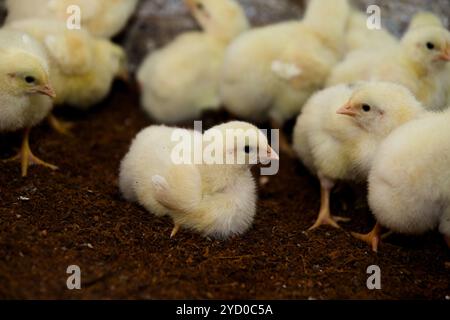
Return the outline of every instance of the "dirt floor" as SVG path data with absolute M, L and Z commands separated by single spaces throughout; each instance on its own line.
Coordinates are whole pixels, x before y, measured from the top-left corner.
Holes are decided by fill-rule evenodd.
M 392 236 L 384 241 L 377 255 L 365 245 L 352 238 L 348 231 L 368 231 L 374 224 L 364 199 L 364 185 L 358 189 L 342 186 L 333 196 L 333 212 L 352 218 L 341 231 L 326 227 L 310 232 L 305 231 L 314 222 L 319 206 L 319 185 L 296 160 L 282 155 L 281 170 L 260 193 L 259 208 L 253 228 L 244 236 L 226 241 L 209 240 L 188 232 L 180 232 L 175 239 L 169 239 L 171 224 L 169 220 L 157 218 L 139 206 L 128 203 L 121 198 L 117 185 L 118 166 L 134 135 L 150 122 L 139 108 L 136 88 L 117 83 L 106 101 L 87 114 L 64 110 L 57 113 L 75 123 L 74 137 L 66 137 L 56 134 L 45 124 L 32 131 L 32 147 L 39 156 L 58 165 L 61 170 L 52 172 L 42 168 L 31 168 L 28 179 L 21 179 L 18 163 L 0 164 L 0 298 L 46 299 L 50 298 L 113 299 L 184 299 L 188 298 L 223 299 L 445 299 L 450 296 L 450 254 L 439 234 L 434 233 L 419 237 Z M 12 156 L 20 142 L 20 134 L 0 135 L 0 158 Z M 66 286 L 66 268 L 73 264 L 80 266 L 82 273 L 82 290 L 69 291 Z M 146 20 L 156 34 L 171 30 L 165 39 L 156 39 L 157 44 L 163 43 L 180 29 L 166 23 L 168 16 L 161 15 L 159 20 Z M 369 291 L 366 286 L 367 268 L 370 264 L 381 267 L 382 290 Z M 231 118 L 224 112 L 206 114 L 203 118 L 205 128 Z M 127 39 L 126 47 L 140 57 L 147 44 Z M 149 32 L 138 24 L 133 24 L 128 33 Z M 150 0 L 145 4 L 163 7 L 163 1 Z

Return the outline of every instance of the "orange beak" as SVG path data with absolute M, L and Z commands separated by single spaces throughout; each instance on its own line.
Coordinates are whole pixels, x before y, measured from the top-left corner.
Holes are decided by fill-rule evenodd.
M 39 86 L 36 90 L 36 93 L 42 94 L 47 96 L 53 99 L 56 98 L 56 94 L 53 88 L 49 85 L 45 85 L 40 87 Z
M 192 11 L 195 9 L 195 1 L 193 0 L 184 0 L 185 5 Z
M 336 113 L 341 115 L 345 115 L 353 117 L 355 117 L 357 114 L 353 109 L 352 105 L 349 103 L 345 104 L 345 105 L 338 109 Z
M 445 50 L 438 56 L 439 60 L 448 61 L 450 61 L 450 48 L 448 48 Z

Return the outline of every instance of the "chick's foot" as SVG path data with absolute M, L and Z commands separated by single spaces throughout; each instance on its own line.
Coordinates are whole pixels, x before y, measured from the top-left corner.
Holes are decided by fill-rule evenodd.
M 57 166 L 47 163 L 35 156 L 32 152 L 29 145 L 29 137 L 30 129 L 26 129 L 24 135 L 21 149 L 19 153 L 15 156 L 11 158 L 3 161 L 5 162 L 20 161 L 21 163 L 21 169 L 22 177 L 26 177 L 28 174 L 28 170 L 29 166 L 34 165 L 38 165 L 46 167 L 52 170 L 57 170 L 58 168 Z
M 175 224 L 175 225 L 171 233 L 170 238 L 174 238 L 180 229 L 180 225 L 179 224 Z
M 60 134 L 68 136 L 73 136 L 71 129 L 72 129 L 74 125 L 70 122 L 66 122 L 58 119 L 53 115 L 51 114 L 48 118 L 48 120 L 50 127 Z
M 367 234 L 353 233 L 352 231 L 352 236 L 367 243 L 371 247 L 374 252 L 377 252 L 378 250 L 379 245 L 381 237 L 381 227 L 377 222 L 372 231 L 371 231 Z

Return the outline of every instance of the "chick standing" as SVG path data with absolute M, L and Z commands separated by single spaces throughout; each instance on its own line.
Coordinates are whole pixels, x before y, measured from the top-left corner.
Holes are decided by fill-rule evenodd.
M 245 33 L 236 39 L 229 47 L 226 54 L 221 85 L 221 94 L 224 105 L 232 113 L 241 118 L 256 121 L 272 120 L 274 127 L 279 128 L 283 125 L 285 121 L 299 113 L 305 101 L 324 84 L 332 68 L 338 61 L 345 47 L 344 40 L 344 34 L 350 9 L 347 0 L 341 0 L 333 1 L 332 7 L 328 0 L 311 0 L 303 20 L 299 22 L 295 21 L 282 23 L 255 29 Z
M 7 23 L 19 20 L 34 18 L 40 18 L 48 20 L 58 19 L 64 22 L 68 21 L 74 14 L 79 12 L 73 10 L 75 5 L 80 9 L 81 25 L 95 35 L 107 38 L 111 38 L 122 30 L 125 26 L 128 20 L 135 10 L 138 0 L 35 0 L 31 1 L 27 0 L 6 0 L 6 7 L 8 11 Z
M 445 110 L 445 113 L 436 113 L 411 122 L 395 130 L 382 144 L 374 160 L 374 164 L 369 176 L 369 205 L 379 224 L 396 232 L 408 234 L 421 234 L 438 227 L 450 248 L 450 132 L 449 128 L 450 112 Z M 378 232 L 371 232 L 365 240 L 376 246 L 379 240 Z
M 249 168 L 258 161 L 277 160 L 278 156 L 270 147 L 265 136 L 254 126 L 241 122 L 231 122 L 208 129 L 203 135 L 199 132 L 162 126 L 151 126 L 137 135 L 128 153 L 122 162 L 120 172 L 120 188 L 126 199 L 138 202 L 155 215 L 160 216 L 169 215 L 176 224 L 171 236 L 175 235 L 179 228 L 183 227 L 200 233 L 206 236 L 224 238 L 245 232 L 251 225 L 255 212 L 256 200 L 255 183 Z M 206 159 L 202 161 L 194 160 L 211 150 L 211 145 L 216 152 L 218 163 Z M 220 164 L 225 156 L 240 157 L 245 161 Z M 188 149 L 184 161 L 180 161 L 177 157 L 180 145 Z M 228 132 L 234 133 L 238 140 L 225 138 Z M 254 134 L 257 139 L 247 138 Z M 179 138 L 188 139 L 183 143 Z M 218 136 L 217 140 L 207 140 Z M 239 138 L 244 143 L 238 144 Z
M 150 54 L 144 61 L 138 72 L 138 79 L 142 92 L 142 105 L 149 115 L 161 123 L 174 123 L 184 120 L 192 119 L 201 115 L 201 112 L 207 109 L 216 109 L 220 107 L 219 88 L 219 79 L 225 50 L 231 40 L 249 27 L 245 14 L 240 6 L 233 0 L 184 0 L 192 13 L 204 30 L 203 32 L 188 32 L 178 37 L 170 44 L 162 49 Z
M 406 122 L 420 116 L 425 111 L 422 107 L 407 89 L 399 85 L 381 82 L 366 82 L 353 87 L 346 85 L 340 85 L 323 90 L 314 95 L 307 103 L 297 121 L 294 131 L 294 149 L 307 168 L 319 178 L 321 187 L 321 207 L 316 223 L 309 229 L 313 229 L 323 224 L 328 224 L 334 227 L 339 227 L 338 222 L 344 219 L 331 216 L 329 201 L 331 191 L 337 181 L 365 181 L 372 164 L 372 160 L 380 144 L 385 137 L 396 128 Z
M 406 86 L 427 107 L 433 109 L 442 109 L 447 107 L 445 82 L 446 74 L 446 65 L 450 58 L 450 32 L 440 26 L 418 24 L 416 28 L 413 24 L 397 46 L 389 46 L 384 51 L 368 49 L 357 50 L 349 54 L 344 61 L 335 67 L 327 83 L 330 86 L 342 83 L 351 83 L 362 80 L 374 80 L 394 82 Z
M 50 112 L 52 108 L 52 99 L 55 95 L 49 80 L 49 69 L 47 57 L 41 45 L 29 35 L 21 32 L 2 29 L 0 33 L 0 132 L 13 131 L 25 129 L 22 146 L 18 155 L 10 160 L 21 160 L 22 176 L 27 176 L 28 168 L 31 164 L 41 165 L 54 170 L 58 167 L 49 164 L 36 157 L 32 152 L 29 145 L 29 136 L 31 128 L 40 123 Z
M 55 105 L 65 104 L 80 109 L 87 109 L 103 100 L 109 93 L 115 78 L 127 75 L 126 57 L 122 48 L 105 39 L 94 37 L 84 30 L 68 30 L 63 22 L 52 20 L 30 19 L 10 23 L 7 28 L 28 32 L 42 43 L 48 53 L 50 64 L 50 72 L 51 82 L 55 88 L 56 94 Z

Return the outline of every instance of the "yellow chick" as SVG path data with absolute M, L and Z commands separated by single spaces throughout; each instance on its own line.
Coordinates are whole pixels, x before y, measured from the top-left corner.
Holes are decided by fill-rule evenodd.
M 450 116 L 450 110 L 443 113 L 432 114 L 408 123 L 394 131 L 381 145 L 374 160 L 374 164 L 369 176 L 369 205 L 378 223 L 376 228 L 364 238 L 376 250 L 380 238 L 379 233 L 379 224 L 395 232 L 414 235 L 421 234 L 431 231 L 438 227 L 450 247 L 450 132 L 449 128 Z
M 219 79 L 225 50 L 232 39 L 242 32 L 248 29 L 249 25 L 243 10 L 235 0 L 184 0 L 198 22 L 203 28 L 204 32 L 188 32 L 181 35 L 167 46 L 149 55 L 144 61 L 138 72 L 137 78 L 142 90 L 142 103 L 144 110 L 148 112 L 151 117 L 160 122 L 167 123 L 173 123 L 198 117 L 207 109 L 216 109 L 220 107 L 219 88 Z
M 367 22 L 368 17 L 362 13 L 356 10 L 352 10 L 348 23 L 346 37 L 346 48 L 347 52 L 365 48 L 369 48 L 374 49 L 378 48 L 384 50 L 388 47 L 398 44 L 398 39 L 387 30 L 383 28 L 379 29 L 368 29 Z
M 110 38 L 119 33 L 125 26 L 128 20 L 135 10 L 139 0 L 35 0 L 31 1 L 27 0 L 6 0 L 6 7 L 8 11 L 7 23 L 19 20 L 34 18 L 51 19 L 49 20 L 57 19 L 64 22 L 73 20 L 74 15 L 80 14 L 80 18 L 81 27 L 86 28 L 94 35 L 106 38 Z
M 25 129 L 21 149 L 17 156 L 7 161 L 17 160 L 21 161 L 22 177 L 27 176 L 28 168 L 31 164 L 41 165 L 54 170 L 58 168 L 43 161 L 32 153 L 29 144 L 29 136 L 31 128 L 40 123 L 50 112 L 52 108 L 52 99 L 56 96 L 50 84 L 49 77 L 49 66 L 45 51 L 37 41 L 27 34 L 16 31 L 1 29 L 0 34 L 0 132 Z
M 241 35 L 229 47 L 226 54 L 221 85 L 221 94 L 223 103 L 229 112 L 241 118 L 257 122 L 271 120 L 274 127 L 280 128 L 286 120 L 297 115 L 305 102 L 314 92 L 322 87 L 334 65 L 338 62 L 345 47 L 344 34 L 350 10 L 347 0 L 336 0 L 331 7 L 329 0 L 310 0 L 304 19 L 300 21 L 291 21 L 254 29 Z
M 345 219 L 332 216 L 330 212 L 330 193 L 336 181 L 365 181 L 380 143 L 397 127 L 421 115 L 425 111 L 420 104 L 406 88 L 397 84 L 382 82 L 368 82 L 359 84 L 354 87 L 347 85 L 340 85 L 326 89 L 315 94 L 306 104 L 295 125 L 293 143 L 294 149 L 307 168 L 319 178 L 321 187 L 321 205 L 318 217 L 314 225 L 310 229 L 315 229 L 324 223 L 339 228 L 338 222 Z
M 257 193 L 255 183 L 250 168 L 260 162 L 278 160 L 278 156 L 269 145 L 266 136 L 256 127 L 247 123 L 234 121 L 210 128 L 203 134 L 197 131 L 161 126 L 151 126 L 141 131 L 134 140 L 127 155 L 123 159 L 120 170 L 120 189 L 127 200 L 137 202 L 157 216 L 170 216 L 174 222 L 175 226 L 170 237 L 174 237 L 181 226 L 206 236 L 224 238 L 244 233 L 252 224 L 256 210 Z
M 13 29 L 28 32 L 41 42 L 47 51 L 50 62 L 50 77 L 56 93 L 55 105 L 65 104 L 80 109 L 86 109 L 98 103 L 106 97 L 110 91 L 115 78 L 126 74 L 126 57 L 122 48 L 105 39 L 94 37 L 84 30 L 68 30 L 62 22 L 54 20 L 29 19 L 10 23 L 7 27 Z
M 343 62 L 336 66 L 327 82 L 328 86 L 344 83 L 351 83 L 362 80 L 372 80 L 389 81 L 404 85 L 428 108 L 438 110 L 446 107 L 446 90 L 445 83 L 447 62 L 450 61 L 450 32 L 440 26 L 432 25 L 428 25 L 420 27 L 413 27 L 406 33 L 398 45 L 389 47 L 384 50 L 361 49 L 350 53 Z

